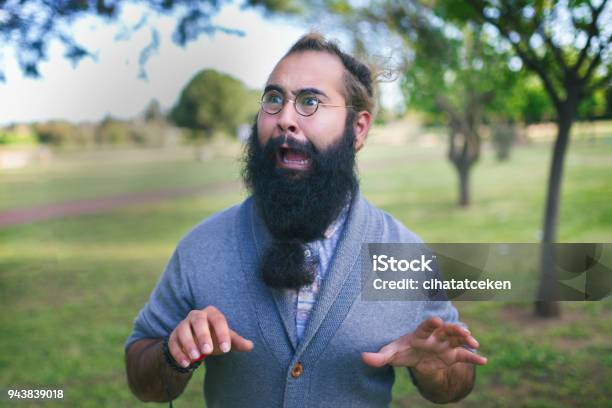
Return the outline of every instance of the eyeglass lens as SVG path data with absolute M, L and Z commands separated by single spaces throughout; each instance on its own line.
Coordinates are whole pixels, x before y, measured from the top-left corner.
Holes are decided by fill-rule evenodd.
M 318 107 L 319 101 L 315 95 L 309 92 L 304 92 L 297 95 L 295 99 L 295 109 L 302 115 L 309 116 L 315 113 Z M 275 114 L 282 110 L 284 103 L 284 97 L 279 91 L 269 91 L 262 96 L 262 107 L 264 111 L 270 114 Z

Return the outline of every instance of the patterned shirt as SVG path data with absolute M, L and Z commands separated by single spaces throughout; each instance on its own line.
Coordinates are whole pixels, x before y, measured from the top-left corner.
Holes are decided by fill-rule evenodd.
M 291 290 L 296 306 L 296 329 L 298 341 L 300 341 L 306 328 L 311 311 L 316 301 L 322 283 L 333 257 L 347 217 L 350 204 L 350 199 L 336 219 L 327 229 L 324 234 L 325 238 L 315 241 L 306 244 L 305 256 L 307 261 L 318 258 L 318 265 L 316 269 L 315 279 L 313 283 L 298 290 Z

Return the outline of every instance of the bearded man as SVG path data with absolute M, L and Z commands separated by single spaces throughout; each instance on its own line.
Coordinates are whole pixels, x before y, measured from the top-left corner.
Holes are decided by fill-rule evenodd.
M 475 366 L 486 363 L 486 359 L 474 352 L 478 345 L 449 301 L 417 301 L 403 302 L 365 301 L 359 296 L 361 271 L 360 252 L 363 243 L 418 243 L 423 241 L 390 215 L 374 207 L 360 194 L 354 156 L 363 146 L 373 118 L 374 102 L 371 69 L 318 34 L 310 33 L 301 38 L 276 65 L 267 82 L 245 154 L 243 178 L 252 195 L 243 202 L 202 221 L 180 241 L 154 291 L 134 322 L 134 330 L 125 345 L 128 382 L 133 393 L 143 401 L 171 401 L 180 395 L 205 355 L 206 374 L 203 389 L 207 407 L 370 407 L 389 406 L 395 367 L 406 367 L 423 397 L 435 402 L 457 401 L 467 395 L 474 386 Z

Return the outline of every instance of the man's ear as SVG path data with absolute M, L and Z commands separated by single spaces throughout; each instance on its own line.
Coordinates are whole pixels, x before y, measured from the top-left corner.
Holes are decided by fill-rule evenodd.
M 367 111 L 359 111 L 357 115 L 353 124 L 355 136 L 354 147 L 355 147 L 355 151 L 359 151 L 363 146 L 372 122 L 372 115 Z

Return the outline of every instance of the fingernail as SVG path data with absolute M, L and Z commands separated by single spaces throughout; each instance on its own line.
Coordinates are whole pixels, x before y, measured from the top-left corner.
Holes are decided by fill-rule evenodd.
M 190 357 L 195 360 L 196 359 L 199 357 L 199 354 L 195 349 L 190 351 Z
M 187 368 L 189 366 L 189 362 L 186 360 L 182 360 L 181 362 L 181 366 L 185 368 Z
M 230 344 L 228 342 L 224 342 L 220 344 L 220 348 L 222 352 L 226 353 L 230 351 Z
M 202 349 L 203 353 L 204 354 L 208 354 L 212 353 L 213 349 L 211 345 L 209 344 L 205 344 Z
M 479 343 L 475 338 L 471 337 L 471 338 L 476 345 L 479 346 Z

